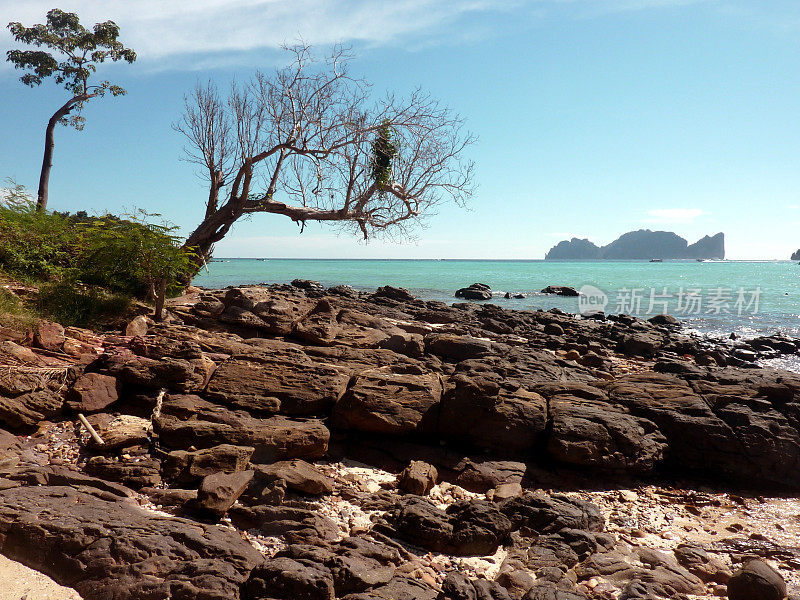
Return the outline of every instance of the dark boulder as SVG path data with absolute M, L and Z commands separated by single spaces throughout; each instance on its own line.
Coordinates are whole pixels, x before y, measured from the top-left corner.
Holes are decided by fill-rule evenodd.
M 208 600 L 238 600 L 240 586 L 263 557 L 236 532 L 180 518 L 166 518 L 146 511 L 132 501 L 108 500 L 68 487 L 34 486 L 0 491 L 0 553 L 48 575 L 61 584 L 75 588 L 85 600 L 124 600 L 182 598 L 204 598 Z
M 455 293 L 455 298 L 462 298 L 468 300 L 487 300 L 492 298 L 492 293 L 491 289 L 488 285 L 479 283 L 474 283 L 467 287 L 459 289 Z
M 397 480 L 398 488 L 409 493 L 424 496 L 436 485 L 438 477 L 437 469 L 433 466 L 423 461 L 412 461 L 398 476 Z
M 580 295 L 577 289 L 567 286 L 556 286 L 550 285 L 545 288 L 541 290 L 541 293 L 548 294 L 552 294 L 561 296 L 576 297 Z
M 196 508 L 209 513 L 218 517 L 222 517 L 247 488 L 254 475 L 253 470 L 230 473 L 217 473 L 204 477 L 198 490 Z
M 751 560 L 730 577 L 727 586 L 729 600 L 783 600 L 786 595 L 786 584 L 782 576 L 766 563 L 760 560 Z

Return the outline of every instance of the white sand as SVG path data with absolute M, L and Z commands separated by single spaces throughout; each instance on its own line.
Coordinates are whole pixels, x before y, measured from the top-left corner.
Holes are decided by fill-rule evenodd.
M 73 589 L 61 586 L 47 576 L 0 555 L 0 600 L 81 600 L 81 596 Z

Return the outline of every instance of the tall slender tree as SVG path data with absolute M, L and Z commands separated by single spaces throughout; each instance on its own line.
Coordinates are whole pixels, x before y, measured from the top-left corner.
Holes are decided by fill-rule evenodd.
M 92 98 L 103 96 L 108 92 L 115 96 L 126 94 L 126 90 L 105 80 L 97 85 L 89 85 L 89 77 L 96 72 L 97 65 L 108 60 L 115 62 L 121 60 L 131 63 L 136 60 L 136 53 L 118 41 L 119 28 L 112 20 L 98 23 L 90 30 L 81 25 L 78 15 L 53 8 L 47 14 L 46 23 L 26 27 L 18 22 L 9 22 L 8 27 L 16 41 L 31 46 L 47 48 L 52 51 L 15 49 L 7 52 L 7 60 L 17 68 L 29 71 L 20 78 L 23 83 L 32 87 L 38 86 L 47 78 L 52 76 L 57 84 L 64 87 L 72 96 L 50 117 L 46 128 L 44 153 L 38 191 L 37 210 L 44 211 L 47 207 L 49 182 L 54 145 L 54 131 L 57 123 L 83 130 L 85 119 L 80 115 L 85 103 Z

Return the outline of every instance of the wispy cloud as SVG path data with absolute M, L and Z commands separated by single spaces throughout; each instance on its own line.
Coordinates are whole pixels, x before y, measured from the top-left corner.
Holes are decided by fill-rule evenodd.
M 459 29 L 447 27 L 468 14 L 505 11 L 525 3 L 520 0 L 455 0 L 447 2 L 432 0 L 397 0 L 393 2 L 377 2 L 366 0 L 216 0 L 169 1 L 157 0 L 120 1 L 77 0 L 70 3 L 69 10 L 78 13 L 85 24 L 113 18 L 121 28 L 123 42 L 137 50 L 142 60 L 162 60 L 169 57 L 226 53 L 240 53 L 261 49 L 272 49 L 301 37 L 307 44 L 322 45 L 341 42 L 376 44 L 396 43 L 409 36 L 448 30 L 455 33 Z M 21 3 L 16 0 L 0 0 L 0 14 L 26 24 L 41 22 L 52 4 L 51 0 L 31 0 Z M 8 46 L 11 36 L 4 30 L 0 35 L 0 45 Z
M 694 4 L 706 0 L 447 0 L 400 0 L 376 2 L 371 0 L 175 0 L 167 2 L 160 0 L 73 0 L 65 9 L 79 13 L 84 24 L 113 19 L 121 26 L 123 43 L 136 49 L 142 61 L 184 68 L 201 68 L 221 62 L 235 61 L 255 51 L 272 51 L 281 44 L 302 38 L 307 44 L 322 45 L 343 42 L 376 46 L 391 44 L 419 48 L 435 43 L 470 42 L 491 28 L 490 19 L 468 19 L 476 15 L 500 15 L 511 12 L 516 19 L 556 16 L 566 9 L 576 16 Z M 45 13 L 52 7 L 52 0 L 0 0 L 0 12 L 6 19 L 30 24 L 43 21 Z M 10 33 L 4 27 L 0 32 L 0 49 L 6 49 L 11 43 Z
M 648 222 L 665 223 L 692 223 L 699 217 L 708 214 L 708 213 L 698 208 L 673 208 L 669 209 L 653 209 L 648 211 Z

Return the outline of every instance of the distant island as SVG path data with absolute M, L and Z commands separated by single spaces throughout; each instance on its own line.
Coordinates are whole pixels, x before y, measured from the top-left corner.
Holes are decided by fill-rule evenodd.
M 560 242 L 545 255 L 545 260 L 573 260 L 588 259 L 609 260 L 632 259 L 725 259 L 724 233 L 720 232 L 713 236 L 705 236 L 694 244 L 688 244 L 687 240 L 672 232 L 643 229 L 626 233 L 607 245 L 599 247 L 588 239 L 571 238 Z
M 790 260 L 800 260 L 800 249 L 799 249 L 791 255 Z

